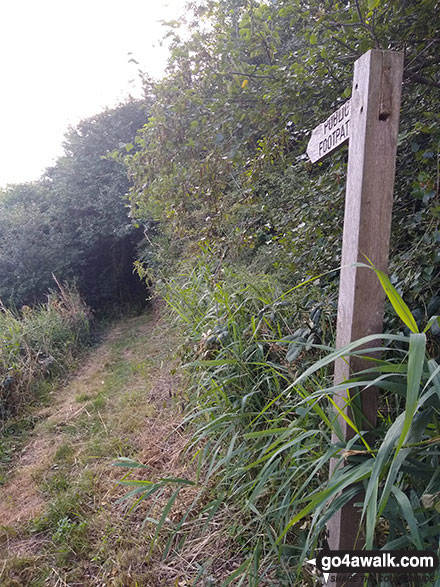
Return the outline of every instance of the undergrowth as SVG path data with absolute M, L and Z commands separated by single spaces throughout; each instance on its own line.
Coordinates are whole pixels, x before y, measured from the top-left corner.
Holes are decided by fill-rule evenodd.
M 208 534 L 220 525 L 220 532 L 231 541 L 236 552 L 228 571 L 228 581 L 246 576 L 254 584 L 273 584 L 274 580 L 284 583 L 296 575 L 297 561 L 306 538 L 306 528 L 290 530 L 280 546 L 275 541 L 292 518 L 295 508 L 290 504 L 299 485 L 317 488 L 326 478 L 325 461 L 317 476 L 310 475 L 316 467 L 309 456 L 321 454 L 330 438 L 325 422 L 329 419 L 325 410 L 317 407 L 314 411 L 299 403 L 310 393 L 305 386 L 294 390 L 290 384 L 297 375 L 299 366 L 310 364 L 322 354 L 325 342 L 333 338 L 333 301 L 324 299 L 319 286 L 311 282 L 298 294 L 296 288 L 284 294 L 271 277 L 248 274 L 210 260 L 207 250 L 195 268 L 179 275 L 165 286 L 164 296 L 184 330 L 186 339 L 181 352 L 191 382 L 187 390 L 187 413 L 184 423 L 193 433 L 187 449 L 188 457 L 197 461 L 196 495 L 173 530 L 163 550 L 165 557 L 176 548 L 184 548 L 185 539 L 193 538 L 194 532 Z M 170 484 L 174 490 L 157 527 L 166 526 L 165 519 L 180 491 L 186 487 L 185 480 L 162 480 L 157 484 L 136 480 L 132 495 L 147 499 Z M 195 581 L 205 581 L 212 576 L 217 577 L 216 556 L 208 547 Z M 324 368 L 319 376 L 324 380 L 328 374 Z
M 411 334 L 372 335 L 336 351 L 326 344 L 332 340 L 333 309 L 312 282 L 283 294 L 268 276 L 249 275 L 214 262 L 205 254 L 196 267 L 167 281 L 165 296 L 187 335 L 183 359 L 191 381 L 187 394 L 188 407 L 185 423 L 193 433 L 186 454 L 197 462 L 196 497 L 171 529 L 166 519 L 187 480 L 165 478 L 156 483 L 125 478 L 124 485 L 135 487 L 127 497 L 135 496 L 138 504 L 171 486 L 171 497 L 156 523 L 155 541 L 163 528 L 168 527 L 168 541 L 162 551 L 165 558 L 199 535 L 221 530 L 234 544 L 236 555 L 220 585 L 312 585 L 316 579 L 303 563 L 325 545 L 326 522 L 350 499 L 357 498 L 363 521 L 366 548 L 401 549 L 437 549 L 440 532 L 440 482 L 438 462 L 440 395 L 440 366 L 427 355 L 426 331 L 438 320 L 433 316 L 422 333 L 410 311 L 386 276 L 377 272 L 391 303 Z M 360 391 L 373 385 L 381 390 L 377 428 L 373 432 L 365 426 L 360 403 Z M 332 366 L 336 358 L 361 357 L 368 366 L 341 385 L 333 385 Z M 346 402 L 353 416 L 343 415 L 354 436 L 348 441 L 344 439 L 334 407 L 335 394 L 348 394 Z M 216 554 L 208 549 L 193 584 L 216 575 Z M 328 477 L 331 458 L 335 464 L 334 473 Z M 368 585 L 376 585 L 375 577 L 367 577 Z M 381 359 L 377 360 L 377 347 L 381 346 Z
M 75 289 L 60 286 L 59 291 L 50 293 L 47 302 L 34 308 L 23 306 L 19 312 L 7 308 L 0 304 L 0 422 L 3 426 L 7 419 L 18 414 L 23 406 L 33 401 L 38 393 L 44 388 L 44 382 L 63 371 L 71 363 L 76 352 L 87 342 L 89 337 L 90 313 Z

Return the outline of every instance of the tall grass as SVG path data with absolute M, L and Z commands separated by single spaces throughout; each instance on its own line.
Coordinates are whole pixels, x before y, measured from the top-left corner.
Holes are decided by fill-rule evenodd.
M 88 339 L 90 314 L 76 290 L 61 286 L 59 292 L 50 292 L 47 303 L 32 308 L 25 306 L 18 312 L 0 306 L 0 415 L 1 421 L 18 412 L 22 406 L 33 400 L 39 383 L 53 375 L 62 371 L 72 360 L 74 353 Z
M 291 385 L 300 365 L 311 364 L 324 350 L 311 347 L 332 337 L 332 307 L 322 300 L 321 290 L 312 283 L 303 288 L 300 296 L 296 289 L 285 295 L 270 277 L 253 275 L 217 264 L 203 256 L 196 268 L 178 276 L 166 285 L 165 298 L 185 330 L 184 362 L 191 382 L 187 392 L 187 413 L 185 422 L 193 432 L 188 449 L 188 458 L 196 458 L 199 491 L 172 535 L 165 552 L 183 543 L 185 537 L 196 528 L 208 533 L 212 524 L 222 517 L 225 506 L 233 512 L 235 522 L 223 531 L 231 536 L 243 560 L 231 577 L 245 576 L 276 575 L 285 580 L 296 575 L 296 563 L 306 536 L 305 529 L 296 528 L 289 531 L 281 546 L 275 543 L 296 511 L 290 503 L 298 486 L 317 487 L 326 479 L 325 460 L 316 475 L 317 465 L 311 461 L 311 455 L 322 455 L 330 438 L 326 423 L 328 410 L 299 405 L 310 392 L 309 384 L 293 389 Z M 151 484 L 142 488 L 137 480 L 136 495 L 151 496 Z M 319 375 L 324 380 L 328 374 L 324 368 Z
M 193 430 L 187 454 L 196 460 L 198 493 L 170 535 L 164 554 L 183 546 L 186 537 L 195 531 L 208 533 L 228 514 L 222 530 L 232 538 L 241 559 L 224 583 L 258 585 L 269 579 L 283 585 L 313 584 L 313 579 L 302 563 L 324 544 L 326 521 L 349 500 L 357 496 L 364 520 L 367 548 L 437 548 L 440 535 L 440 477 L 438 463 L 440 392 L 440 369 L 436 361 L 426 356 L 426 332 L 368 337 L 335 351 L 325 344 L 332 335 L 332 311 L 313 284 L 283 295 L 270 279 L 211 264 L 204 257 L 194 269 L 168 283 L 165 297 L 184 327 L 187 337 L 185 367 L 190 376 L 186 422 Z M 379 422 L 373 433 L 365 431 L 359 407 L 359 392 L 373 385 L 381 390 Z M 337 387 L 332 382 L 332 364 L 337 358 L 352 356 L 370 357 L 370 367 Z M 348 420 L 354 435 L 348 442 L 342 437 L 332 401 L 333 395 L 349 388 L 353 418 Z M 412 329 L 415 324 L 408 309 L 384 275 L 379 275 L 394 307 Z M 150 482 L 132 481 L 139 502 L 155 493 Z M 174 486 L 173 503 L 183 486 L 183 480 L 168 480 Z M 338 465 L 329 479 L 329 460 L 335 459 Z M 380 340 L 382 344 L 380 361 L 375 354 Z M 157 533 L 165 523 L 164 515 L 157 523 Z M 340 437 L 337 443 L 332 442 L 333 433 Z

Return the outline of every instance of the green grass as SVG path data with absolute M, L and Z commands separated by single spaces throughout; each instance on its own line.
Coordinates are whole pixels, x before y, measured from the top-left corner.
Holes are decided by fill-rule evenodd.
M 304 299 L 293 294 L 284 295 L 268 277 L 242 274 L 224 267 L 221 277 L 213 278 L 212 268 L 202 260 L 199 266 L 170 283 L 166 293 L 168 303 L 178 317 L 187 339 L 183 351 L 190 383 L 186 391 L 188 407 L 185 423 L 193 432 L 186 457 L 196 462 L 197 488 L 187 510 L 171 532 L 165 523 L 167 511 L 185 490 L 185 483 L 176 479 L 145 486 L 144 494 L 138 493 L 136 497 L 145 499 L 168 490 L 169 500 L 158 520 L 158 528 L 169 538 L 161 539 L 158 531 L 153 539 L 165 541 L 163 557 L 180 547 L 185 558 L 185 539 L 214 532 L 216 526 L 229 543 L 231 564 L 237 568 L 229 577 L 231 581 L 245 575 L 252 585 L 260 571 L 275 580 L 285 581 L 296 580 L 297 567 L 289 568 L 293 550 L 298 561 L 298 549 L 306 534 L 304 530 L 290 531 L 281 548 L 274 543 L 294 514 L 290 503 L 297 485 L 307 484 L 310 491 L 323 480 L 310 479 L 310 455 L 321 453 L 327 437 L 321 412 L 303 408 L 302 418 L 298 418 L 298 405 L 303 399 L 297 391 L 289 388 L 294 371 L 286 359 L 286 351 L 296 343 L 294 333 L 310 321 L 310 314 L 316 315 L 315 291 L 309 290 L 308 308 L 300 308 L 299 299 L 304 306 Z M 205 581 L 210 574 L 216 575 L 216 555 L 209 551 L 198 562 L 202 567 L 199 579 Z M 321 334 L 328 318 L 326 311 L 321 311 L 321 322 L 315 326 L 316 337 Z M 305 352 L 298 352 L 304 364 L 316 357 L 317 352 Z M 322 462 L 322 474 L 324 479 L 326 462 Z M 143 489 L 134 480 L 132 488 Z M 124 482 L 130 487 L 130 476 Z
M 5 576 L 27 585 L 55 584 L 58 576 L 68 584 L 72 583 L 86 584 L 91 579 L 105 583 L 111 575 L 115 585 L 150 584 L 154 571 L 146 567 L 144 552 L 149 548 L 149 539 L 142 533 L 136 536 L 131 533 L 132 518 L 124 516 L 120 507 L 114 506 L 119 492 L 116 484 L 117 473 L 111 465 L 118 456 L 137 456 L 142 448 L 138 439 L 139 435 L 148 424 L 148 419 L 157 415 L 149 400 L 151 375 L 160 369 L 160 360 L 152 360 L 150 356 L 164 357 L 169 354 L 169 342 L 163 339 L 160 332 L 136 339 L 136 330 L 146 331 L 149 321 L 148 315 L 129 320 L 127 325 L 121 322 L 115 340 L 104 343 L 105 356 L 87 376 L 70 382 L 77 407 L 72 407 L 71 413 L 83 408 L 75 417 L 63 422 L 39 423 L 34 430 L 34 436 L 41 434 L 55 438 L 62 434 L 62 440 L 49 463 L 35 477 L 39 490 L 46 499 L 47 506 L 40 516 L 21 527 L 6 529 L 0 540 L 38 541 L 37 553 L 31 556 L 10 558 L 0 579 L 0 585 Z M 173 334 L 170 328 L 168 338 Z

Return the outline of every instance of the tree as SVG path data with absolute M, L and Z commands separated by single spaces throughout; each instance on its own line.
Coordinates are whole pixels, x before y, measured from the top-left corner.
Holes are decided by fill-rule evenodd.
M 52 272 L 61 280 L 75 280 L 88 303 L 97 308 L 113 303 L 126 303 L 146 295 L 132 269 L 137 243 L 143 235 L 131 223 L 124 197 L 130 186 L 125 168 L 116 161 L 106 157 L 111 151 L 133 140 L 137 131 L 147 119 L 144 102 L 131 100 L 114 109 L 108 110 L 81 122 L 77 127 L 68 129 L 64 145 L 65 155 L 34 184 L 13 187 L 3 196 L 0 221 L 5 225 L 0 238 L 1 277 L 0 297 L 17 304 L 29 303 L 41 299 L 53 284 Z
M 192 3 L 193 13 L 187 20 L 192 36 L 180 39 L 176 27 L 167 77 L 145 88 L 152 101 L 151 120 L 138 134 L 138 151 L 125 157 L 134 185 L 131 191 L 132 213 L 141 220 L 158 219 L 173 246 L 168 259 L 169 264 L 176 253 L 191 255 L 198 241 L 207 239 L 212 247 L 227 250 L 230 257 L 261 265 L 268 270 L 280 270 L 283 279 L 291 283 L 339 264 L 346 149 L 314 168 L 304 159 L 305 147 L 311 129 L 350 96 L 354 60 L 370 48 L 405 50 L 406 57 L 396 184 L 396 203 L 394 215 L 392 269 L 405 262 L 409 269 L 399 287 L 404 291 L 414 288 L 414 303 L 423 305 L 440 287 L 440 276 L 435 282 L 416 268 L 423 264 L 431 276 L 438 274 L 439 202 L 436 156 L 440 136 L 438 122 L 438 47 L 440 35 L 435 14 L 436 1 L 356 0 L 352 2 L 281 0 L 269 3 L 252 0 L 208 0 Z
M 39 182 L 12 186 L 0 197 L 0 299 L 10 305 L 19 305 L 36 301 L 51 287 L 55 285 L 51 273 L 59 273 L 65 240 L 62 233 L 53 225 L 51 209 L 52 202 L 47 192 Z

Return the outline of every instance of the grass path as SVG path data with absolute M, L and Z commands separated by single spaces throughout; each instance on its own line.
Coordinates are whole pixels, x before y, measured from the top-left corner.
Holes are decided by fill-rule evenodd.
M 93 350 L 70 382 L 51 396 L 49 405 L 36 410 L 32 417 L 36 423 L 25 444 L 16 450 L 0 490 L 0 585 L 35 586 L 125 586 L 185 585 L 175 570 L 167 568 L 156 559 L 147 557 L 151 529 L 141 529 L 142 512 L 126 513 L 118 498 L 125 492 L 117 482 L 126 471 L 112 465 L 118 455 L 138 459 L 149 466 L 148 475 L 186 474 L 179 457 L 186 441 L 178 427 L 182 417 L 178 408 L 179 380 L 172 373 L 176 334 L 161 316 L 161 308 L 157 305 L 143 316 L 123 320 L 111 327 L 102 343 Z

